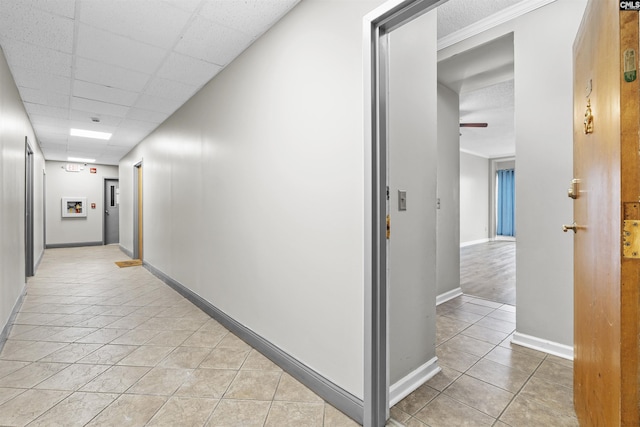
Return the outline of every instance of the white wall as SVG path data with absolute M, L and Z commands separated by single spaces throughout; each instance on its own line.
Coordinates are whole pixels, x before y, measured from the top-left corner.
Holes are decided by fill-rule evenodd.
M 518 249 L 516 254 L 517 312 L 517 332 L 573 347 L 573 240 L 569 234 L 561 232 L 561 225 L 573 219 L 573 204 L 566 194 L 566 190 L 573 176 L 573 98 L 572 45 L 587 1 L 565 0 L 539 10 L 522 21 L 514 39 L 516 52 L 515 69 L 515 100 L 516 150 L 519 161 L 516 176 L 516 210 Z M 544 22 L 545 31 L 540 31 L 540 22 Z
M 459 97 L 456 92 L 438 83 L 437 93 L 438 101 L 437 122 L 438 144 L 437 191 L 440 202 L 440 208 L 437 213 L 437 295 L 460 288 L 460 173 L 459 134 Z
M 46 168 L 46 242 L 48 246 L 68 245 L 98 244 L 103 242 L 104 178 L 118 178 L 118 166 L 86 164 L 80 172 L 69 172 L 65 170 L 66 162 L 46 161 Z M 87 197 L 87 217 L 70 218 L 61 216 L 61 197 L 72 197 Z M 96 167 L 96 173 L 89 173 L 92 167 Z M 91 203 L 95 203 L 97 208 L 91 209 Z
M 572 108 L 572 46 L 587 0 L 558 0 L 548 5 L 441 51 L 438 56 L 440 60 L 508 33 L 514 32 L 515 112 L 516 150 L 518 161 L 518 171 L 516 175 L 516 206 L 518 250 L 516 256 L 517 304 L 517 333 L 569 346 L 573 345 L 573 243 L 571 237 L 561 231 L 560 225 L 572 219 L 572 204 L 566 196 L 566 189 L 572 177 L 572 133 L 573 129 Z
M 460 244 L 462 245 L 480 241 L 485 241 L 488 239 L 489 215 L 489 159 L 462 152 L 459 155 L 460 169 Z
M 213 304 L 219 309 L 357 397 L 363 398 L 363 308 L 364 204 L 362 34 L 362 17 L 381 2 L 304 0 L 120 162 L 120 241 L 125 250 L 133 251 L 133 165 L 143 159 L 144 260 Z
M 5 327 L 14 307 L 25 287 L 25 136 L 27 137 L 34 152 L 34 261 L 38 261 L 42 255 L 43 249 L 42 192 L 42 174 L 44 167 L 43 155 L 36 141 L 35 136 L 14 81 L 7 64 L 4 54 L 0 48 L 0 333 Z
M 435 357 L 435 301 L 437 294 L 436 269 L 436 188 L 438 149 L 437 132 L 438 122 L 436 48 L 437 17 L 434 10 L 392 32 L 389 37 L 389 172 L 391 231 L 389 243 L 389 326 L 390 382 L 391 386 Z M 398 210 L 398 190 L 407 191 L 407 210 Z

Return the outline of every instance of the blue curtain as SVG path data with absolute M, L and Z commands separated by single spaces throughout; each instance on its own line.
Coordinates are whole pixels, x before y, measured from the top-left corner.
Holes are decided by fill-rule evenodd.
M 513 169 L 497 170 L 497 235 L 508 236 L 515 236 L 515 172 Z

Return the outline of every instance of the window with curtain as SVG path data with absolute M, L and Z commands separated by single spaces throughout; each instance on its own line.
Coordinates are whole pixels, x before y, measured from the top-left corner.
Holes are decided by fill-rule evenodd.
M 515 173 L 514 169 L 497 170 L 497 225 L 496 234 L 503 236 L 515 236 Z

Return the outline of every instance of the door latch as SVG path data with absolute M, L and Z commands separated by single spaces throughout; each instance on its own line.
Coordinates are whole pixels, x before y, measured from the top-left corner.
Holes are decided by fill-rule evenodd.
M 578 185 L 580 181 L 578 180 L 580 179 L 574 179 L 571 181 L 571 185 L 568 191 L 568 197 L 573 199 L 577 199 L 578 197 L 579 192 Z
M 386 218 L 386 239 L 390 239 L 390 215 L 387 215 Z
M 574 221 L 571 225 L 563 225 L 562 228 L 563 232 L 565 232 L 565 233 L 569 230 L 573 230 L 574 234 L 577 233 L 578 226 L 577 225 Z

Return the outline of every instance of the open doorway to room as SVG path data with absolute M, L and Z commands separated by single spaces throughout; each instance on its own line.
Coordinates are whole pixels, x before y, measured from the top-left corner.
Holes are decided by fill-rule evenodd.
M 514 73 L 513 34 L 511 33 L 438 62 L 438 81 L 459 94 L 460 130 L 460 285 L 463 294 L 503 304 L 516 305 L 515 254 L 515 166 L 516 162 L 514 116 Z

